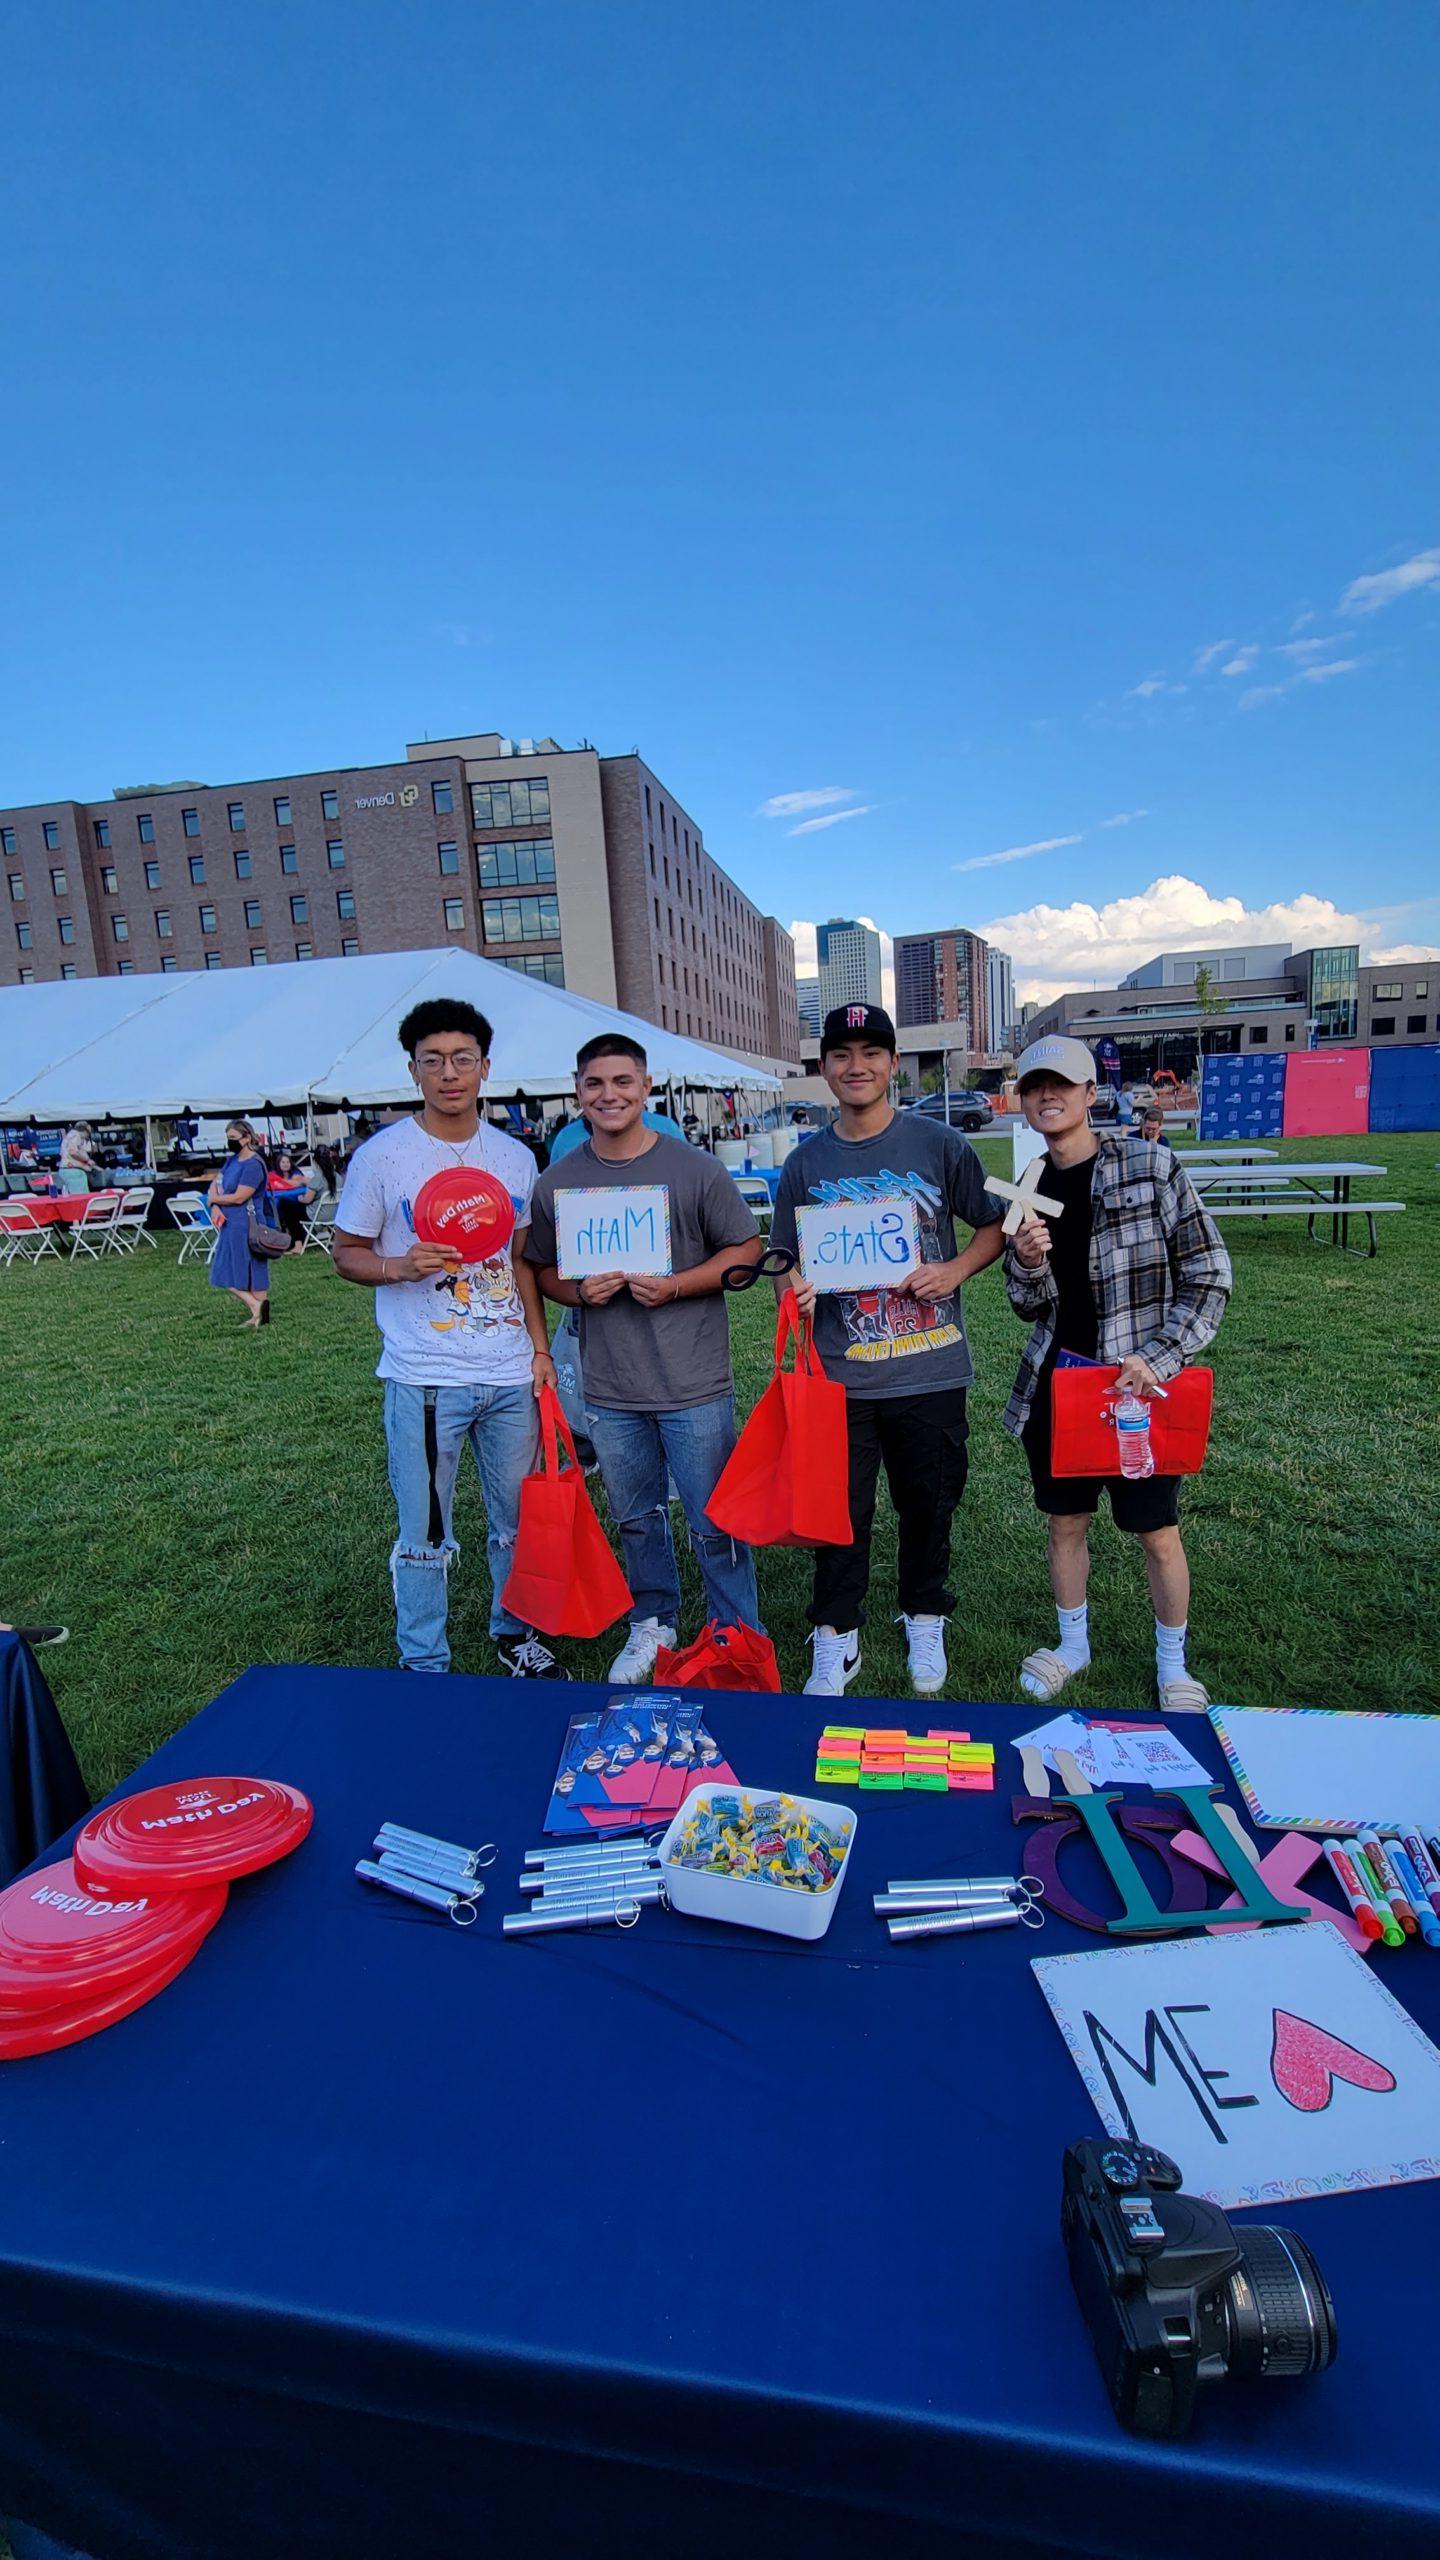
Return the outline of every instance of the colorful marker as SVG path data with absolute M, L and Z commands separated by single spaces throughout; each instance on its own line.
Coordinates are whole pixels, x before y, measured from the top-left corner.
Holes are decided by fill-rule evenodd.
M 1414 1911 L 1419 1933 L 1427 1947 L 1440 1947 L 1440 1919 L 1432 1909 L 1422 1884 L 1405 1850 L 1398 1840 L 1388 1838 L 1384 1844 L 1389 1862 Z
M 1404 1848 L 1434 1909 L 1440 1915 L 1440 1873 L 1422 1835 L 1413 1833 L 1401 1835 Z
M 1367 1894 L 1381 1922 L 1383 1943 L 1392 1948 L 1404 1945 L 1404 1933 L 1392 1909 L 1385 1891 L 1359 1844 L 1351 1839 L 1347 1852 L 1362 1888 Z
M 1323 1854 L 1350 1910 L 1367 1941 L 1373 1942 L 1384 1938 L 1383 1922 L 1371 1901 L 1345 1849 L 1338 1842 L 1326 1841 L 1323 1845 Z
M 1361 1834 L 1360 1845 L 1370 1869 L 1388 1899 L 1393 1914 L 1407 1937 L 1419 1934 L 1418 1918 L 1402 1885 L 1388 1854 L 1386 1845 L 1377 1833 Z

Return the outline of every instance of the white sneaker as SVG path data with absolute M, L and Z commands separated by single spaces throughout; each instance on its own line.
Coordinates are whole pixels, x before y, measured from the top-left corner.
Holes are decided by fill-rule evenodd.
M 676 1629 L 663 1625 L 653 1617 L 632 1623 L 625 1645 L 610 1665 L 608 1677 L 611 1682 L 642 1683 L 650 1679 L 660 1649 L 674 1650 L 676 1642 Z
M 921 1696 L 933 1696 L 944 1686 L 948 1668 L 944 1640 L 945 1620 L 937 1615 L 908 1615 L 901 1613 L 900 1623 L 905 1628 L 910 1676 L 914 1691 Z
M 802 1694 L 822 1696 L 842 1696 L 860 1668 L 861 1660 L 858 1630 L 838 1632 L 830 1628 L 816 1628 L 810 1640 L 814 1649 L 813 1668 Z

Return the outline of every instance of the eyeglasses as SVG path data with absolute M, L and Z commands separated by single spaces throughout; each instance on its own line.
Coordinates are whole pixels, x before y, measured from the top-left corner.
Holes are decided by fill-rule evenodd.
M 417 1054 L 415 1062 L 420 1073 L 434 1074 L 450 1068 L 462 1073 L 471 1073 L 485 1063 L 479 1053 L 463 1051 L 447 1055 L 443 1053 L 423 1052 Z

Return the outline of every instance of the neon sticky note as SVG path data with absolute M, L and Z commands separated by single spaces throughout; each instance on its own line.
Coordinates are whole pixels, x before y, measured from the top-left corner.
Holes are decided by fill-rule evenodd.
M 967 1732 L 943 1731 L 932 1728 L 926 1738 L 931 1741 L 942 1741 L 948 1743 L 965 1743 L 970 1741 L 972 1736 Z

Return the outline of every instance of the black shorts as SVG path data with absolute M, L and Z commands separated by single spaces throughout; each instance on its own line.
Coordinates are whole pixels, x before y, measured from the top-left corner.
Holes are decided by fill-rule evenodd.
M 1147 1478 L 1055 1476 L 1050 1467 L 1051 1431 L 1050 1380 L 1046 1375 L 1039 1384 L 1021 1439 L 1029 1465 L 1035 1504 L 1043 1514 L 1064 1516 L 1087 1515 L 1098 1509 L 1102 1491 L 1108 1494 L 1115 1526 L 1136 1535 L 1178 1524 L 1180 1477 L 1155 1474 Z

